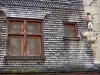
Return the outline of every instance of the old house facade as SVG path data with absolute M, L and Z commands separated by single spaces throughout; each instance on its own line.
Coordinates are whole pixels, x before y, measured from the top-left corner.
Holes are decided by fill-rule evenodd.
M 84 10 L 82 3 L 83 3 L 82 0 L 76 0 L 78 1 L 70 0 L 58 0 L 60 1 L 54 0 L 0 0 L 0 73 L 50 73 L 55 72 L 53 73 L 59 72 L 57 73 L 66 72 L 82 72 L 93 71 L 97 71 L 99 70 L 97 66 L 97 65 L 94 64 L 93 60 L 93 56 L 90 45 L 88 42 L 84 41 L 84 39 L 80 38 L 80 32 L 87 27 L 86 24 Z

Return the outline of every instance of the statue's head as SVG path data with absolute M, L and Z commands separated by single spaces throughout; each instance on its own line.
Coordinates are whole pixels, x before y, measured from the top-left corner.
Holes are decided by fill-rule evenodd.
M 90 15 L 90 12 L 87 12 L 87 15 Z

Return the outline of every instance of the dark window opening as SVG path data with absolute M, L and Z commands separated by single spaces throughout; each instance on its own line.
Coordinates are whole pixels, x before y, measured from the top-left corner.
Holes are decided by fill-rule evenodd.
M 76 37 L 76 24 L 72 23 L 64 23 L 64 36 L 69 37 Z
M 79 41 L 80 39 L 81 38 L 77 37 L 77 32 L 76 23 L 64 23 L 64 38 L 63 36 L 64 40 L 66 40 Z

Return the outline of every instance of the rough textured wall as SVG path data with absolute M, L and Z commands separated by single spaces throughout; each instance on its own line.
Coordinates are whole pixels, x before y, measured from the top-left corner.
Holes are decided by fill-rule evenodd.
M 100 47 L 99 49 L 100 41 L 100 25 L 99 27 L 100 23 L 100 12 L 99 14 L 100 9 L 99 11 L 100 5 L 100 0 L 96 0 L 92 1 L 94 0 L 90 0 L 86 1 L 88 0 L 83 0 L 84 4 L 84 7 L 85 13 L 90 12 L 93 18 L 92 20 L 93 22 L 93 31 L 96 33 L 97 37 L 96 35 L 97 39 L 95 42 L 95 43 L 92 44 L 96 46 L 97 47 L 92 50 L 95 52 L 94 58 L 95 57 L 94 63 L 95 61 L 96 64 L 100 64 L 100 57 L 99 59 L 100 55 Z M 92 45 L 92 47 L 93 47 L 93 46 Z
M 6 60 L 2 57 L 6 56 L 6 42 L 7 44 L 6 37 L 7 37 L 6 34 L 7 23 L 5 22 L 2 23 L 1 20 L 5 19 L 5 15 L 3 14 L 0 14 L 0 16 L 4 15 L 3 17 L 0 17 L 0 30 L 4 31 L 0 36 L 4 36 L 0 40 L 3 40 L 2 45 L 0 45 L 0 50 L 1 50 L 0 54 L 2 55 L 1 58 L 2 59 L 0 62 L 1 72 L 13 72 L 11 73 L 18 72 L 56 72 L 60 72 L 79 71 L 89 71 L 94 70 L 93 67 L 94 67 L 92 54 L 91 49 L 89 43 L 86 42 L 81 39 L 80 41 L 64 41 L 63 39 L 64 33 L 64 29 L 63 22 L 77 22 L 77 27 L 78 35 L 76 36 L 80 36 L 79 34 L 81 30 L 85 28 L 86 24 L 84 18 L 84 10 L 81 8 L 79 7 L 82 7 L 81 2 L 80 0 L 79 4 L 76 4 L 76 5 L 72 3 L 72 4 L 61 3 L 57 2 L 49 2 L 26 0 L 0 0 L 0 2 L 1 10 L 5 12 L 6 16 L 6 17 L 29 18 L 43 19 L 43 24 L 44 42 L 44 54 L 46 58 L 45 60 Z M 47 13 L 48 11 L 49 13 L 49 14 Z M 5 35 L 5 36 L 3 35 L 4 33 Z M 46 15 L 45 17 L 43 16 Z M 44 14 L 45 13 L 47 14 Z M 3 27 L 5 28 L 2 28 Z
M 6 42 L 7 35 L 6 31 L 7 33 L 7 23 L 6 14 L 4 12 L 0 11 L 0 70 L 4 67 L 5 63 L 4 62 L 4 57 L 6 54 L 6 44 L 7 40 Z

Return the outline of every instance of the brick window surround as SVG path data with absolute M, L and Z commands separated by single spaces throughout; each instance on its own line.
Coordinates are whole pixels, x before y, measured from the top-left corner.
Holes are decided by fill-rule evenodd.
M 41 59 L 41 57 L 44 58 L 43 53 L 43 40 L 42 25 L 42 21 L 40 20 L 34 20 L 28 19 L 30 20 L 26 19 L 16 19 L 8 18 L 8 35 L 7 50 L 7 56 L 5 56 L 5 58 L 10 59 L 27 59 L 27 58 L 31 59 L 36 58 L 34 59 L 38 58 L 36 59 Z

